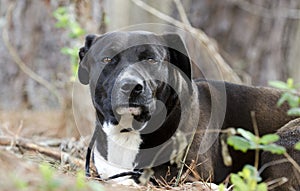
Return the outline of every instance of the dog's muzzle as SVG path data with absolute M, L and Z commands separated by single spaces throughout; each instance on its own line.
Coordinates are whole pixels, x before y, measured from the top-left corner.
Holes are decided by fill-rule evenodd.
M 133 100 L 138 98 L 144 91 L 144 87 L 143 83 L 139 83 L 135 81 L 130 79 L 128 80 L 125 79 L 121 81 L 120 85 L 120 89 L 121 93 Z
M 143 81 L 139 79 L 126 78 L 116 82 L 115 89 L 113 96 L 113 104 L 112 102 L 114 113 L 121 116 L 129 114 L 133 116 L 137 123 L 144 123 L 150 120 L 152 111 L 154 110 L 154 101 L 152 92 L 148 85 Z

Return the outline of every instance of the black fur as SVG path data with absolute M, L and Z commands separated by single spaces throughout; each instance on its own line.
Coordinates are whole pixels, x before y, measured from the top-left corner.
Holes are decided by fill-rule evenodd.
M 80 48 L 79 53 L 80 62 L 81 62 L 88 51 L 92 45 L 94 40 L 95 40 L 97 36 L 95 35 L 87 35 L 85 41 L 85 46 Z M 83 67 L 80 63 L 79 65 L 78 74 L 79 80 L 81 83 L 87 85 L 89 82 L 89 73 L 86 67 Z
M 215 140 L 210 148 L 204 153 L 199 154 L 199 148 L 205 136 L 204 135 L 210 122 L 212 107 L 212 100 L 216 101 L 219 112 L 225 115 L 221 120 L 217 119 L 213 121 L 215 134 L 219 138 L 218 130 L 222 130 L 230 127 L 243 128 L 253 132 L 253 126 L 250 112 L 255 111 L 260 135 L 276 132 L 282 126 L 293 118 L 286 115 L 289 106 L 285 104 L 279 109 L 276 104 L 282 93 L 274 89 L 253 87 L 222 82 L 201 80 L 194 82 L 198 89 L 194 89 L 190 81 L 192 77 L 191 72 L 191 63 L 183 42 L 177 34 L 156 35 L 151 33 L 137 32 L 117 32 L 103 35 L 99 37 L 92 35 L 87 37 L 85 46 L 80 49 L 79 55 L 81 60 L 78 74 L 80 81 L 84 84 L 90 84 L 92 98 L 97 116 L 97 125 L 87 155 L 87 162 L 89 161 L 90 153 L 95 141 L 101 154 L 105 159 L 107 152 L 106 138 L 101 126 L 105 120 L 114 124 L 118 124 L 120 116 L 115 112 L 115 108 L 129 100 L 129 105 L 142 107 L 142 114 L 134 116 L 137 122 L 143 122 L 163 114 L 159 109 L 152 111 L 148 104 L 153 96 L 166 106 L 166 117 L 162 124 L 153 122 L 152 126 L 157 127 L 156 131 L 148 134 L 141 131 L 142 142 L 139 149 L 152 148 L 163 143 L 171 137 L 179 125 L 183 106 L 193 109 L 199 109 L 199 123 L 197 127 L 198 132 L 194 138 L 185 162 L 189 165 L 196 160 L 197 166 L 194 170 L 198 172 L 204 180 L 210 178 L 212 182 L 221 183 L 230 173 L 239 171 L 246 164 L 254 164 L 253 152 L 243 153 L 230 149 L 230 153 L 233 159 L 233 166 L 224 166 L 221 150 L 220 139 Z M 162 82 L 158 80 L 144 81 L 146 89 L 140 94 L 129 98 L 115 98 L 113 94 L 113 87 L 118 84 L 117 80 L 122 71 L 137 63 L 142 63 L 146 71 L 142 75 L 155 74 L 168 77 L 168 82 Z M 176 176 L 178 171 L 177 167 L 168 163 L 153 167 L 156 178 L 165 177 L 166 173 L 170 173 L 169 180 Z M 178 70 L 182 75 L 184 84 L 188 87 L 185 92 L 176 92 L 170 85 L 178 80 Z M 280 136 L 284 137 L 284 146 L 290 146 L 297 136 L 290 138 L 285 133 L 299 134 L 299 127 L 292 130 L 279 132 Z M 138 169 L 152 161 L 151 157 L 147 159 L 139 153 L 136 159 L 139 164 Z M 199 105 L 191 105 L 193 90 L 198 92 Z M 140 174 L 135 172 L 125 172 L 110 178 L 132 175 L 134 180 Z M 158 64 L 154 66 L 146 62 L 148 58 L 158 60 Z M 184 93 L 187 97 L 184 103 L 180 102 L 178 96 Z M 299 182 L 294 178 L 290 179 L 294 182 L 289 182 L 287 186 L 295 186 Z M 168 156 L 172 154 L 172 149 L 167 149 L 162 153 Z M 109 57 L 112 61 L 103 64 L 103 56 Z M 144 77 L 139 73 L 135 73 L 133 77 L 141 79 Z M 268 178 L 278 177 L 269 170 Z M 160 68 L 166 61 L 172 64 Z M 278 166 L 280 170 L 284 171 L 285 166 Z M 225 102 L 225 108 L 218 107 Z M 297 163 L 300 159 L 297 153 L 296 157 Z M 86 165 L 88 175 L 89 164 Z M 261 162 L 268 161 L 268 157 Z M 188 116 L 190 113 L 182 113 Z M 111 103 L 114 97 L 115 102 Z

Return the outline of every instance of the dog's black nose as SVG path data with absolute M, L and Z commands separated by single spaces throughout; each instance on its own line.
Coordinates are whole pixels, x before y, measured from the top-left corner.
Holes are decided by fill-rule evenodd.
M 144 86 L 142 84 L 132 81 L 124 81 L 121 86 L 120 88 L 123 93 L 131 97 L 136 97 L 141 94 L 144 90 Z

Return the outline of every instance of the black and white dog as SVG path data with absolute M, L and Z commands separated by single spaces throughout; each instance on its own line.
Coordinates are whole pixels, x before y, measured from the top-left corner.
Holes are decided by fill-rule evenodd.
M 251 87 L 227 83 L 202 80 L 192 81 L 191 64 L 184 44 L 179 34 L 167 34 L 159 35 L 142 31 L 134 31 L 132 32 L 112 32 L 100 36 L 90 35 L 86 37 L 85 46 L 80 49 L 79 55 L 81 60 L 78 74 L 80 82 L 84 84 L 89 84 L 93 103 L 96 110 L 97 119 L 96 126 L 87 157 L 87 169 L 89 164 L 90 151 L 93 147 L 93 161 L 101 178 L 108 178 L 120 173 L 133 172 L 139 172 L 144 169 L 153 168 L 156 179 L 162 177 L 170 179 L 177 175 L 178 167 L 182 165 L 181 161 L 186 158 L 185 162 L 188 166 L 194 160 L 197 164 L 196 169 L 203 179 L 209 178 L 214 182 L 221 182 L 232 172 L 238 171 L 246 164 L 253 164 L 254 158 L 252 153 L 242 153 L 229 149 L 233 160 L 232 164 L 224 164 L 222 156 L 222 149 L 219 137 L 220 130 L 230 127 L 240 127 L 253 131 L 250 112 L 255 111 L 260 134 L 273 133 L 291 119 L 286 114 L 287 106 L 277 109 L 276 104 L 281 92 L 272 89 Z

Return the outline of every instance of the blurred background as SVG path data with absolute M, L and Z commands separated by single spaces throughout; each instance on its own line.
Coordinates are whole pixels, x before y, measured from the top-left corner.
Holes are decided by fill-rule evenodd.
M 196 29 L 201 47 L 201 53 L 192 53 L 201 55 L 201 64 L 208 64 L 212 62 L 220 62 L 224 71 L 224 79 L 234 82 L 254 85 L 267 86 L 270 80 L 285 80 L 289 77 L 293 78 L 296 82 L 300 82 L 300 0 L 182 0 L 182 4 L 177 0 L 167 0 L 161 1 L 151 0 L 10 0 L 0 0 L 0 82 L 0 127 L 8 129 L 14 133 L 18 132 L 23 136 L 80 137 L 73 115 L 72 107 L 79 108 L 75 110 L 77 126 L 91 130 L 93 126 L 94 116 L 87 87 L 78 85 L 72 104 L 72 94 L 73 86 L 77 84 L 76 79 L 77 57 L 78 49 L 83 45 L 85 35 L 92 33 L 99 34 L 136 24 L 145 23 L 179 24 L 167 18 L 174 19 L 187 26 L 187 30 L 192 30 L 189 24 Z M 194 77 L 200 77 L 195 71 Z

